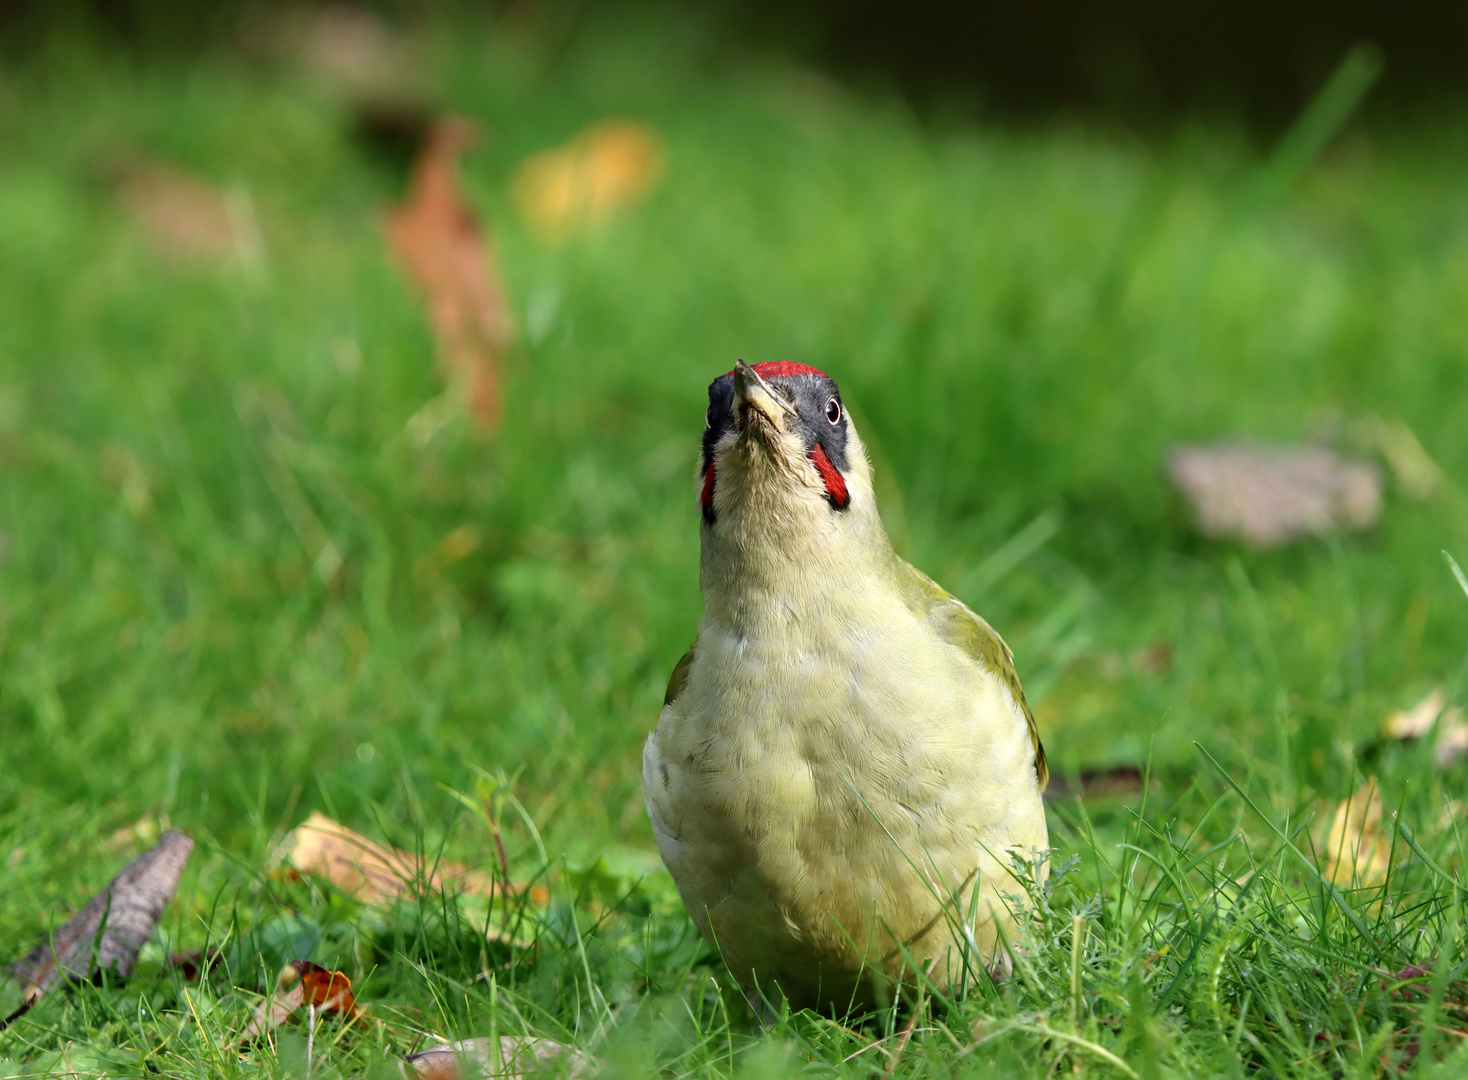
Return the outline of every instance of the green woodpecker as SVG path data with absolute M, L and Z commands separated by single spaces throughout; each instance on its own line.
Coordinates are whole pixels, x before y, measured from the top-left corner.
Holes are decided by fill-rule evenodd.
M 658 846 L 694 922 L 759 1009 L 783 995 L 794 1006 L 846 1011 L 888 1001 L 897 985 L 919 983 L 916 967 L 941 988 L 1006 962 L 998 940 L 1023 892 L 1014 875 L 1013 855 L 1033 860 L 1048 847 L 1041 793 L 1048 777 L 1045 755 L 1008 648 L 987 622 L 894 553 L 878 514 L 869 463 L 834 380 L 806 364 L 741 362 L 711 384 L 698 480 L 702 549 L 700 581 L 705 607 L 695 643 L 673 670 L 660 719 L 644 748 L 644 796 Z

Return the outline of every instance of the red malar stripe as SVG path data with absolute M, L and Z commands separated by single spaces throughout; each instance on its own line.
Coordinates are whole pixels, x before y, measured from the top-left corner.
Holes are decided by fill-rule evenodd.
M 702 507 L 707 511 L 712 509 L 712 501 L 715 481 L 716 463 L 711 463 L 707 470 L 702 489 L 701 498 Z
M 849 502 L 849 492 L 844 478 L 830 461 L 822 446 L 817 442 L 808 455 L 822 479 L 832 505 L 838 509 L 844 509 Z

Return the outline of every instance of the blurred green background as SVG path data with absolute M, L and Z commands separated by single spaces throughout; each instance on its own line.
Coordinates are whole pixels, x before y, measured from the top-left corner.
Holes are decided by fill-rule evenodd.
M 257 8 L 183 46 L 129 40 L 88 9 L 20 18 L 0 78 L 0 863 L 0 954 L 12 955 L 108 877 L 93 861 L 99 839 L 144 816 L 163 816 L 215 844 L 196 870 L 203 893 L 231 878 L 228 850 L 259 863 L 280 829 L 317 807 L 359 828 L 440 840 L 475 767 L 508 774 L 551 849 L 578 865 L 610 852 L 656 871 L 639 789 L 640 748 L 700 613 L 693 473 L 707 383 L 736 359 L 806 361 L 834 374 L 874 456 L 884 517 L 900 551 L 987 617 L 1013 645 L 1056 774 L 1151 760 L 1172 795 L 1189 787 L 1198 739 L 1285 807 L 1346 794 L 1362 754 L 1391 791 L 1436 807 L 1462 791 L 1463 767 L 1431 768 L 1426 748 L 1380 742 L 1380 720 L 1439 686 L 1461 703 L 1468 609 L 1440 554 L 1468 555 L 1468 186 L 1468 115 L 1432 94 L 1395 97 L 1378 52 L 1338 53 L 1274 125 L 1239 112 L 1177 112 L 1138 128 L 1124 111 L 977 112 L 960 91 L 876 89 L 815 49 L 769 45 L 736 21 L 640 6 L 573 13 L 537 7 L 390 17 L 378 24 L 401 68 L 407 146 L 419 111 L 473 117 L 484 135 L 458 170 L 465 197 L 492 239 L 519 336 L 505 363 L 503 425 L 488 435 L 445 397 L 425 308 L 388 256 L 379 221 L 404 190 L 405 150 L 362 117 L 377 98 L 325 75 Z M 1406 425 L 1447 479 L 1425 499 L 1391 479 L 1377 527 L 1264 552 L 1197 538 L 1163 468 L 1171 445 L 1221 437 L 1324 442 L 1370 457 L 1379 424 Z M 636 120 L 663 142 L 665 166 L 643 198 L 558 242 L 536 233 L 511 196 L 520 163 L 611 116 Z M 139 161 L 163 163 L 225 194 L 234 244 L 215 258 L 170 255 L 120 197 L 118 177 Z M 482 854 L 479 838 L 451 833 L 450 849 Z

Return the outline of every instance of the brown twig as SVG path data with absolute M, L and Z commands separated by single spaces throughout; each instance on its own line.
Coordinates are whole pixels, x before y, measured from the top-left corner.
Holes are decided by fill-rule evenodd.
M 509 902 L 510 882 L 507 855 L 503 844 L 501 832 L 496 815 L 493 808 L 492 796 L 485 799 L 485 810 L 497 852 L 502 872 L 502 881 L 505 894 L 505 916 L 509 915 Z M 490 894 L 490 905 L 492 910 L 493 898 L 493 892 Z
M 34 1000 L 26 1000 L 17 1009 L 7 1016 L 0 1020 L 0 1032 L 9 1027 L 12 1023 L 28 1012 L 34 1003 Z

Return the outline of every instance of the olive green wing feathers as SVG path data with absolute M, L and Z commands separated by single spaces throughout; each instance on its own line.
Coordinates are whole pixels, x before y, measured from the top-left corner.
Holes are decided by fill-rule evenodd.
M 1034 716 L 1027 702 L 1010 650 L 999 634 L 981 617 L 921 572 L 903 560 L 901 576 L 908 601 L 914 610 L 925 616 L 938 635 L 949 644 L 961 650 L 998 678 L 1018 705 L 1026 720 L 1034 751 L 1035 768 L 1039 786 L 1042 791 L 1048 782 L 1048 765 Z
M 696 643 L 688 649 L 675 666 L 671 675 L 665 692 L 664 707 L 673 703 L 682 693 L 686 686 L 694 657 L 696 648 Z
M 643 759 L 643 782 L 644 802 L 662 858 L 669 867 L 676 867 L 682 859 L 683 849 L 680 828 L 675 805 L 670 792 L 671 778 L 669 769 L 662 759 L 659 743 L 659 729 L 655 728 L 645 741 Z M 682 695 L 687 685 L 696 649 L 695 642 L 677 663 L 669 680 L 664 699 L 664 710 Z

